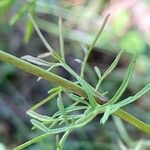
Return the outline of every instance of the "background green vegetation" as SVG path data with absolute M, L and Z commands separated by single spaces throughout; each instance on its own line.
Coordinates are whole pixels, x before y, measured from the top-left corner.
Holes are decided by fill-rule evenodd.
M 46 52 L 45 48 L 37 35 L 34 31 L 27 14 L 29 12 L 34 16 L 36 21 L 42 32 L 51 45 L 57 51 L 59 48 L 59 42 L 58 37 L 59 33 L 58 22 L 58 18 L 61 14 L 63 18 L 65 43 L 66 58 L 70 65 L 78 72 L 80 71 L 80 64 L 74 60 L 77 58 L 82 60 L 83 56 L 83 51 L 81 50 L 80 41 L 88 45 L 90 44 L 103 19 L 106 14 L 111 13 L 111 16 L 102 35 L 89 59 L 89 66 L 91 69 L 87 68 L 88 72 L 86 76 L 89 82 L 94 85 L 96 80 L 96 75 L 92 73 L 94 66 L 98 66 L 103 72 L 112 62 L 119 51 L 125 49 L 129 52 L 138 54 L 137 64 L 132 79 L 126 92 L 123 96 L 124 98 L 134 94 L 145 86 L 150 80 L 150 38 L 149 34 L 150 30 L 150 15 L 150 4 L 148 0 L 128 0 L 124 1 L 120 0 L 114 1 L 95 0 L 87 1 L 78 0 L 74 1 L 32 0 L 0 0 L 0 49 L 17 56 L 30 55 L 36 56 L 41 53 Z M 9 149 L 10 149 L 34 136 L 30 130 L 31 124 L 30 126 L 29 118 L 25 113 L 31 106 L 47 96 L 47 92 L 53 85 L 43 80 L 37 82 L 37 78 L 33 76 L 18 70 L 11 65 L 0 63 L 0 143 L 2 143 Z M 119 149 L 125 149 L 124 147 L 130 147 L 137 144 L 137 147 L 142 145 L 142 149 L 150 149 L 150 144 L 149 137 L 126 123 L 124 124 L 128 134 L 127 136 L 121 123 L 116 119 L 116 126 L 112 118 L 103 126 L 99 124 L 99 118 L 96 118 L 94 121 L 84 128 L 78 129 L 71 134 L 65 145 L 65 149 L 102 149 L 106 150 Z M 124 77 L 123 76 L 130 59 L 130 55 L 124 55 L 121 59 L 117 67 L 102 85 L 102 91 L 112 91 L 108 93 L 108 97 L 112 96 L 118 88 Z M 128 112 L 149 123 L 150 119 L 149 115 L 150 111 L 150 105 L 149 98 L 150 94 L 147 94 L 137 102 L 125 108 Z M 46 149 L 55 149 L 55 137 L 51 137 L 29 148 L 30 149 L 35 150 Z M 40 112 L 45 113 L 50 113 L 55 112 L 56 103 L 49 102 L 41 108 Z M 54 71 L 66 78 L 71 79 L 70 75 L 62 69 L 54 70 Z

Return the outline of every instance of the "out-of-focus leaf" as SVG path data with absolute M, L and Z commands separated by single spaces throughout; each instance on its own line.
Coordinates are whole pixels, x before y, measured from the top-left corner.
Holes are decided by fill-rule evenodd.
M 28 5 L 24 4 L 26 5 L 24 5 L 20 8 L 19 12 L 18 12 L 13 16 L 11 17 L 10 21 L 10 25 L 14 25 L 26 12 L 28 8 Z
M 28 19 L 26 24 L 26 28 L 24 36 L 24 42 L 27 43 L 28 43 L 29 39 L 30 39 L 33 32 L 33 28 L 34 30 L 33 25 L 30 19 Z M 28 5 L 28 11 L 33 17 L 35 14 L 36 4 L 36 0 L 34 0 L 30 1 L 30 3 Z
M 115 15 L 113 22 L 112 26 L 113 24 L 113 28 L 118 36 L 119 36 L 123 33 L 121 32 L 124 32 L 124 29 L 126 29 L 127 24 L 129 20 L 129 16 L 127 12 L 126 11 L 122 11 L 118 13 L 116 14 L 118 15 Z
M 0 3 L 0 17 L 3 16 L 4 17 L 6 12 L 9 11 L 12 6 L 16 1 L 17 0 L 1 0 Z
M 128 52 L 133 53 L 140 53 L 144 51 L 145 47 L 144 42 L 140 34 L 136 31 L 131 31 L 129 32 L 121 39 L 119 44 L 122 49 L 126 49 Z
M 29 43 L 28 42 L 33 32 L 33 26 L 31 21 L 29 20 L 28 19 L 26 26 L 26 30 L 24 35 L 24 39 L 23 39 L 25 43 Z

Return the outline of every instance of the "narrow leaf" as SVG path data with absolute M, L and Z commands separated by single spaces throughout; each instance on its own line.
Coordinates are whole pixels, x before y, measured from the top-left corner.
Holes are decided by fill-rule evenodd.
M 70 128 L 69 130 L 65 132 L 65 133 L 62 137 L 59 143 L 59 146 L 60 150 L 62 150 L 64 146 L 65 142 L 67 138 L 71 132 L 72 130 Z
M 115 59 L 108 69 L 106 70 L 103 76 L 103 78 L 104 78 L 110 74 L 114 69 L 117 65 L 122 55 L 125 51 L 126 50 L 124 50 L 120 51 L 120 52 Z
M 118 109 L 131 103 L 137 100 L 138 99 L 150 90 L 150 82 L 148 85 L 143 88 L 143 89 L 133 96 L 131 96 L 113 105 L 111 106 L 113 106 L 111 112 L 112 113 L 116 111 Z
M 95 45 L 103 30 L 105 26 L 110 15 L 109 13 L 105 18 L 102 24 L 102 25 L 98 31 L 91 45 L 90 46 L 88 51 L 85 55 L 83 63 L 81 70 L 81 77 L 85 76 L 84 75 L 85 67 L 87 63 L 88 58 L 92 50 Z
M 28 8 L 28 5 L 24 5 L 20 8 L 19 12 L 18 12 L 13 16 L 11 17 L 10 21 L 10 25 L 13 25 L 24 15 Z
M 32 23 L 40 38 L 47 49 L 48 49 L 52 54 L 53 50 L 44 37 L 41 32 L 33 18 L 29 13 L 29 17 Z
M 49 93 L 47 94 L 51 94 L 59 91 L 63 88 L 60 86 L 53 88 L 47 92 Z
M 96 65 L 94 68 L 96 73 L 99 79 L 100 77 L 101 79 L 101 73 L 98 67 Z
M 47 66 L 48 67 L 52 65 L 52 63 L 50 63 L 39 58 L 34 57 L 29 55 L 24 55 L 26 56 L 20 57 L 23 59 L 37 65 L 43 66 Z
M 117 56 L 113 62 L 110 66 L 105 72 L 101 78 L 99 80 L 96 86 L 95 90 L 97 91 L 99 88 L 102 82 L 114 69 L 118 63 L 120 59 L 121 56 L 125 50 L 122 50 Z
M 49 130 L 45 125 L 38 121 L 34 119 L 31 119 L 31 123 L 36 127 L 44 132 L 47 132 L 45 133 L 49 132 Z
M 78 128 L 84 126 L 85 125 L 94 119 L 97 114 L 95 114 L 92 112 L 89 113 L 85 115 L 81 118 L 76 121 L 75 120 L 74 127 L 74 128 Z
M 95 95 L 94 91 L 91 87 L 84 79 L 80 78 L 78 78 L 79 83 L 80 83 L 86 92 L 88 97 L 89 102 L 91 106 L 91 107 L 95 107 L 97 103 L 95 99 L 94 100 L 94 95 Z
M 50 95 L 46 98 L 38 103 L 32 107 L 31 106 L 31 110 L 34 110 L 38 108 L 42 105 L 44 104 L 53 98 L 57 95 L 58 95 L 59 92 L 56 92 Z
M 15 148 L 13 149 L 16 150 L 22 150 L 27 147 L 35 143 L 37 143 L 37 142 L 42 140 L 43 139 L 48 138 L 46 137 L 50 136 L 50 133 L 45 133 L 47 134 L 43 134 L 32 139 L 22 144 Z
M 86 101 L 85 101 L 83 97 L 80 97 L 74 94 L 69 94 L 69 97 L 76 102 L 78 102 L 88 105 L 90 104 Z
M 30 110 L 29 109 L 26 113 L 31 117 L 40 121 L 47 122 L 47 121 L 51 121 L 52 119 L 53 118 L 45 115 L 43 115 L 39 114 L 34 111 Z
M 76 106 L 74 107 L 70 107 L 65 109 L 65 112 L 68 113 L 75 111 L 83 110 L 87 108 L 87 106 Z M 58 111 L 59 112 L 57 112 L 52 116 L 54 117 L 56 117 L 62 114 Z
M 30 145 L 42 140 L 42 139 L 46 138 L 51 135 L 54 134 L 63 133 L 61 132 L 65 132 L 69 129 L 66 127 L 62 127 L 64 128 L 61 128 L 49 130 L 49 132 L 45 134 L 43 134 L 34 138 L 27 142 L 15 148 L 14 150 L 21 150 L 29 146 L 30 146 Z
M 33 31 L 33 26 L 32 22 L 28 19 L 26 25 L 26 26 L 25 32 L 23 40 L 25 43 L 28 43 L 32 35 Z
M 27 22 L 26 25 L 24 37 L 24 39 L 23 39 L 25 43 L 28 43 L 32 35 L 34 27 L 33 29 L 33 26 L 32 21 L 28 18 L 29 19 L 25 22 Z M 35 13 L 36 9 L 35 11 L 36 7 L 36 0 L 32 0 L 29 4 L 28 2 L 28 11 L 32 16 L 36 16 L 35 15 L 36 11 Z
M 57 100 L 57 105 L 61 115 L 62 115 L 67 125 L 69 125 L 67 118 L 67 115 L 62 101 L 61 93 L 59 93 Z
M 128 85 L 132 75 L 135 67 L 136 61 L 137 56 L 135 55 L 134 55 L 131 62 L 129 66 L 125 77 L 122 84 L 121 85 L 113 97 L 107 104 L 111 104 L 117 102 L 122 95 L 126 89 Z
M 109 104 L 108 107 L 107 105 L 103 116 L 100 121 L 101 124 L 105 124 L 105 123 L 108 119 L 110 115 L 111 107 Z
M 36 23 L 30 13 L 29 16 L 29 17 L 36 31 L 44 45 L 47 49 L 48 50 L 49 50 L 53 57 L 60 61 L 61 63 L 62 59 L 52 48 L 42 34 Z
M 51 55 L 51 53 L 50 52 L 46 52 L 46 53 L 39 54 L 38 57 L 39 58 L 45 58 Z

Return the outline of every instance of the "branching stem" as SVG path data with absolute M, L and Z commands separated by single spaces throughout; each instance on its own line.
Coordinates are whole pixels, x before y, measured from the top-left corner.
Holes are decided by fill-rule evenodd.
M 13 65 L 25 71 L 37 76 L 41 77 L 46 80 L 50 81 L 59 85 L 65 88 L 66 89 L 86 98 L 87 98 L 87 95 L 83 88 L 77 85 L 72 82 L 65 79 L 59 76 L 52 73 L 45 71 L 47 70 L 41 69 L 42 68 L 36 66 L 21 59 L 11 55 L 7 53 L 0 50 L 0 60 Z M 150 125 L 145 123 L 142 121 L 136 118 L 130 114 L 126 112 L 121 109 L 118 109 L 114 114 L 136 127 L 145 132 L 146 133 L 150 134 Z M 100 103 L 103 101 L 97 101 Z

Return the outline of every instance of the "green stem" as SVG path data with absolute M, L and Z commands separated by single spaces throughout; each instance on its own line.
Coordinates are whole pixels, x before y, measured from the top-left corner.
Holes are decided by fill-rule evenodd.
M 105 26 L 110 15 L 109 13 L 105 18 L 101 27 L 97 33 L 96 36 L 93 41 L 89 48 L 88 52 L 86 53 L 84 59 L 81 69 L 81 77 L 84 77 L 85 65 L 86 67 L 87 61 L 92 50 L 97 41 L 101 34 Z
M 114 113 L 115 115 L 122 119 L 126 121 L 132 125 L 145 132 L 146 133 L 150 134 L 150 125 L 145 123 L 142 121 L 136 118 L 130 114 L 126 112 L 121 109 L 119 109 L 115 112 Z
M 83 88 L 61 77 L 52 73 L 48 72 L 47 71 L 25 61 L 0 50 L 0 60 L 5 61 L 3 62 L 9 63 L 25 71 L 35 75 L 41 77 L 46 80 L 50 81 L 59 85 L 65 88 L 66 89 L 86 98 L 87 98 L 87 95 Z M 130 114 L 126 112 L 121 109 L 118 109 L 114 114 L 136 127 L 140 129 L 146 133 L 150 134 L 150 125 L 147 124 L 136 118 Z M 101 103 L 103 102 L 99 100 L 101 99 L 97 99 L 99 103 Z
M 9 54 L 0 50 L 0 60 L 4 61 L 5 62 L 13 65 L 25 71 L 37 76 L 49 81 L 50 81 L 59 85 L 60 85 L 66 89 L 68 89 L 73 92 L 76 93 L 77 93 L 81 96 L 86 97 L 86 93 L 80 86 L 76 85 L 73 83 L 59 76 L 45 70 L 28 62 L 16 57 Z
M 60 39 L 60 45 L 61 55 L 63 62 L 65 62 L 65 58 L 64 45 L 63 32 L 62 19 L 61 15 L 59 18 L 59 25 Z

